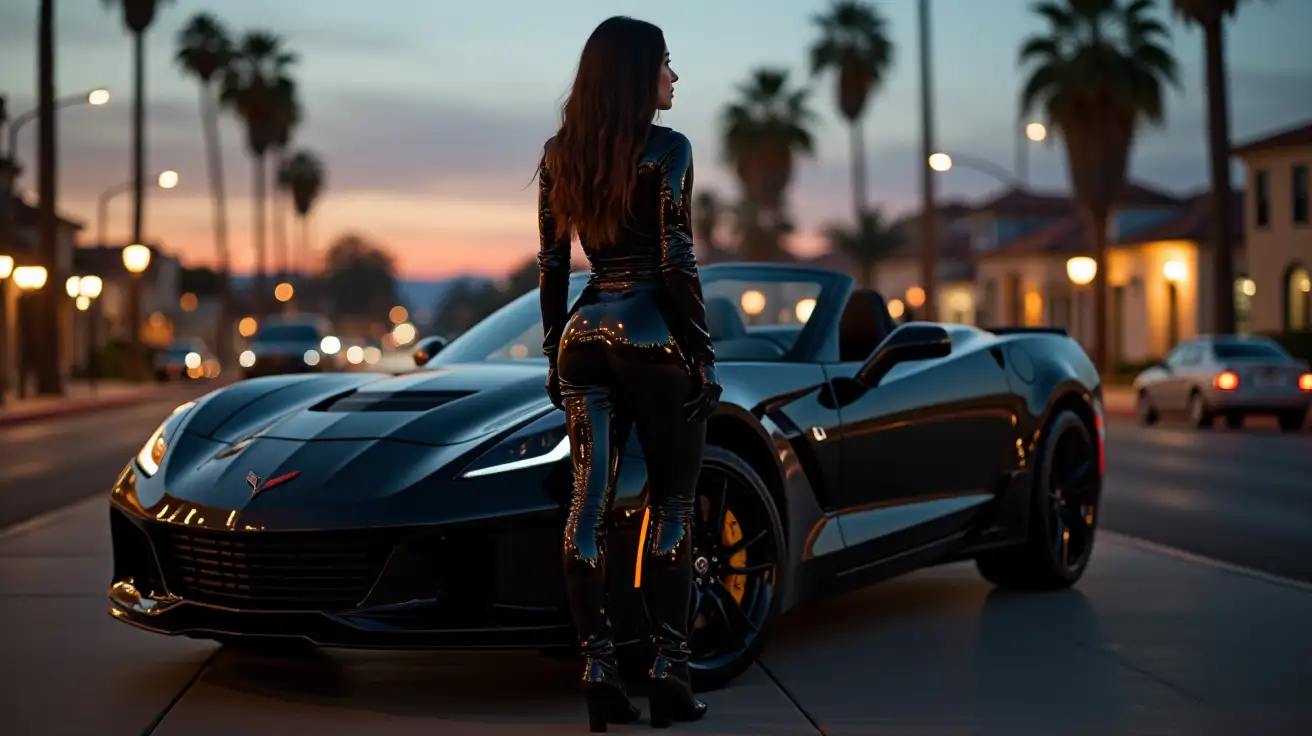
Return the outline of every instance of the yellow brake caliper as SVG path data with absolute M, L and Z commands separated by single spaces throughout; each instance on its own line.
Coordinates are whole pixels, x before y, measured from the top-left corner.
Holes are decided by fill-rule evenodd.
M 722 541 L 727 548 L 742 541 L 743 534 L 736 517 L 731 510 L 726 509 L 724 525 L 722 533 Z M 746 576 L 741 574 L 727 574 L 721 581 L 740 605 L 746 591 Z M 731 557 L 728 564 L 733 567 L 745 567 L 747 559 L 747 551 L 744 549 L 739 551 Z

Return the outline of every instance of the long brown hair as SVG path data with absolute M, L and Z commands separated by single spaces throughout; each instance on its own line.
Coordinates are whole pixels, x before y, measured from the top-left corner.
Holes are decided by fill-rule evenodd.
M 606 19 L 594 30 L 584 46 L 571 93 L 562 110 L 562 122 L 554 140 L 544 155 L 551 179 L 550 202 L 558 239 L 570 239 L 576 233 L 582 240 L 598 245 L 615 242 L 631 206 L 632 191 L 637 177 L 637 165 L 655 115 L 659 75 L 666 51 L 662 29 L 648 22 L 619 16 Z

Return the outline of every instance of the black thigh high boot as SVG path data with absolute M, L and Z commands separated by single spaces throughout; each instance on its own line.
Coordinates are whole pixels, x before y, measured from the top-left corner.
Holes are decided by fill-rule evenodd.
M 708 707 L 694 696 L 690 679 L 689 662 L 691 654 L 688 642 L 691 624 L 690 613 L 693 574 L 692 559 L 691 520 L 694 488 L 690 484 L 677 495 L 659 499 L 652 509 L 650 540 L 645 561 L 646 595 L 654 629 L 652 639 L 657 653 L 649 673 L 651 726 L 655 728 L 667 728 L 672 721 L 690 722 L 702 719 Z
M 585 661 L 581 682 L 587 704 L 590 730 L 595 733 L 606 733 L 608 723 L 633 723 L 642 714 L 629 700 L 620 677 L 612 630 L 606 608 L 605 569 L 606 532 L 613 493 L 613 477 L 618 465 L 618 446 L 612 450 L 609 408 L 604 397 L 588 395 L 566 397 L 575 470 L 575 481 L 570 512 L 564 535 L 564 562 L 567 593 Z M 597 456 L 609 462 L 594 463 Z

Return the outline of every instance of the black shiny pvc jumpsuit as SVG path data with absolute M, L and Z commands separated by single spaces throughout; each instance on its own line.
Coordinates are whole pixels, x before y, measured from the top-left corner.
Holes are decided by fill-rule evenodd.
M 650 494 L 650 517 L 643 583 L 654 625 L 653 642 L 666 656 L 686 657 L 692 575 L 690 529 L 695 490 L 705 442 L 706 422 L 688 423 L 683 406 L 699 385 L 694 377 L 715 361 L 693 248 L 690 212 L 693 177 L 691 144 L 682 133 L 654 125 L 641 155 L 631 213 L 616 243 L 582 243 L 591 265 L 591 279 L 571 312 L 566 312 L 571 243 L 557 239 L 548 197 L 552 178 L 544 160 L 539 172 L 540 287 L 545 353 L 558 372 L 571 441 L 574 482 L 563 552 L 569 600 L 585 653 L 614 651 L 604 593 L 605 541 L 621 453 L 631 430 L 636 430 L 646 459 Z

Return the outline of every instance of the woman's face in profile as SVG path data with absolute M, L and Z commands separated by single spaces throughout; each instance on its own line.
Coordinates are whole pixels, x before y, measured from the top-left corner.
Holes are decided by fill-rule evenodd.
M 660 110 L 667 110 L 672 109 L 674 93 L 674 84 L 678 81 L 679 77 L 672 69 L 670 65 L 670 56 L 667 50 L 663 58 L 658 82 L 656 108 Z

